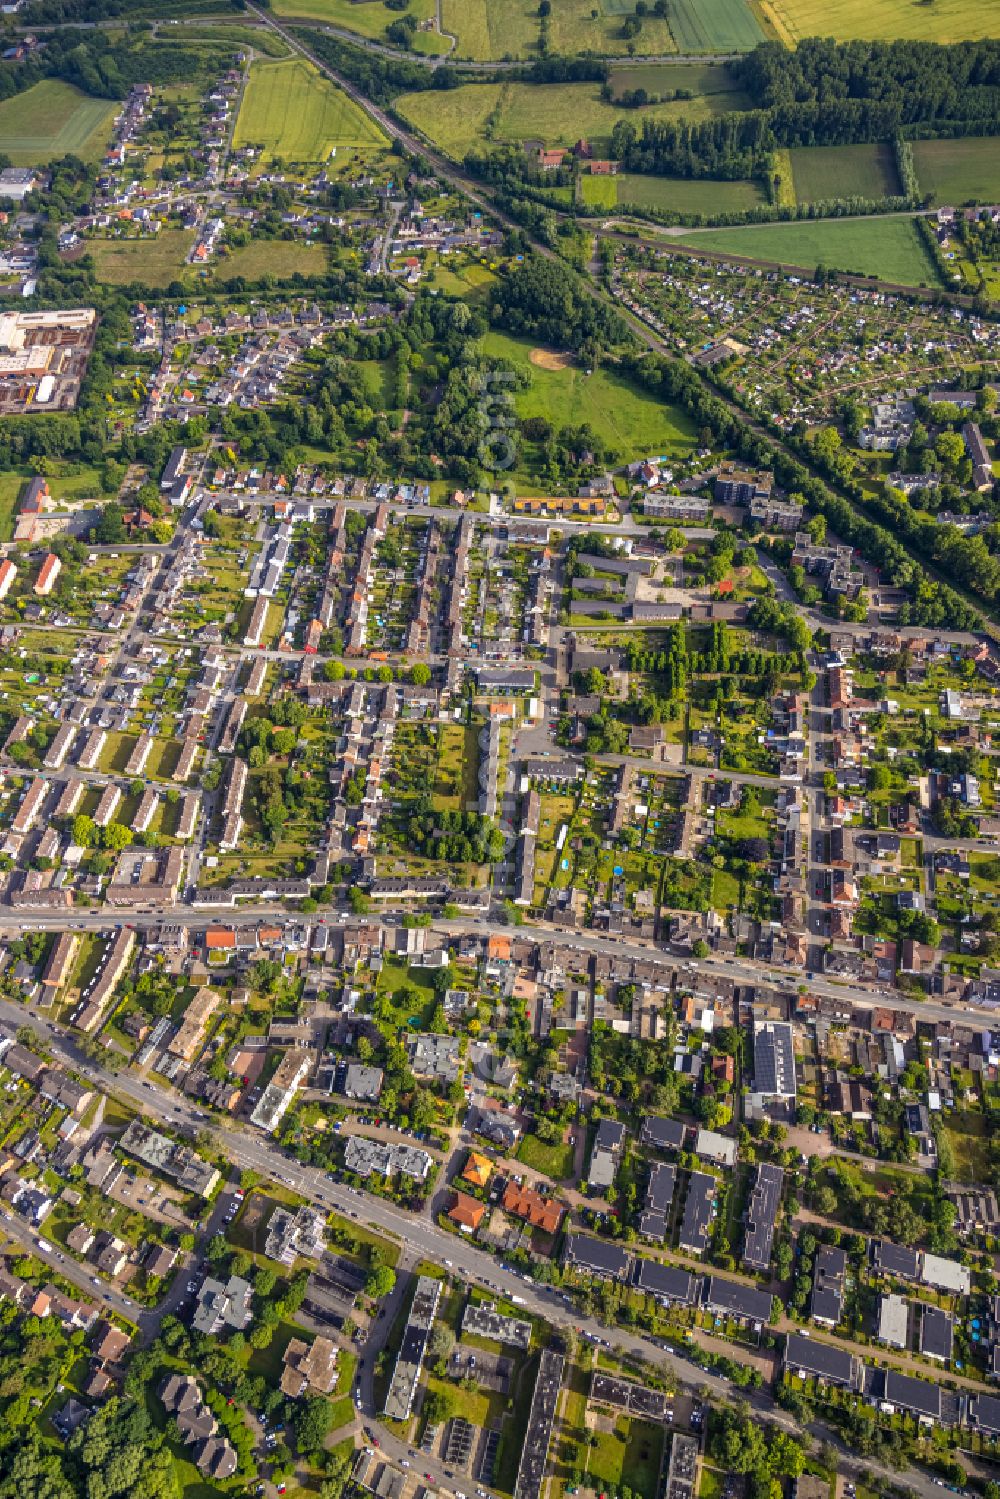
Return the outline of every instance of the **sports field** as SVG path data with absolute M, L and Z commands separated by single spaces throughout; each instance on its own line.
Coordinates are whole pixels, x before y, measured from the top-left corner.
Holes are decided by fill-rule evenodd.
M 793 148 L 789 151 L 796 199 L 800 202 L 814 202 L 839 198 L 860 197 L 874 199 L 898 194 L 901 190 L 892 149 L 888 144 L 863 144 L 859 145 Z
M 312 66 L 299 58 L 290 61 L 253 63 L 236 126 L 234 144 L 238 149 L 252 144 L 262 149 L 265 162 L 279 157 L 288 162 L 325 162 L 334 147 L 377 148 L 386 144 L 386 138 L 370 118 Z
M 821 264 L 831 269 L 878 277 L 884 281 L 916 286 L 937 286 L 938 277 L 912 221 L 904 218 L 847 218 L 843 219 L 698 231 L 686 235 L 682 241 L 696 248 L 716 250 L 811 270 Z
M 917 141 L 913 143 L 914 160 L 921 193 L 933 193 L 936 204 L 957 206 L 972 201 L 991 204 L 1000 201 L 1000 137 L 983 137 Z
M 752 181 L 720 181 L 662 177 L 627 173 L 616 177 L 618 205 L 691 214 L 701 214 L 708 218 L 757 206 L 765 200 L 757 183 Z
M 748 51 L 767 38 L 765 32 L 750 7 L 749 0 L 672 0 L 669 9 L 669 23 L 678 51 L 682 53 Z
M 72 152 L 87 163 L 100 161 L 108 143 L 113 119 L 120 106 L 113 101 L 91 98 L 70 84 L 49 78 L 0 103 L 0 152 L 7 154 L 15 166 L 40 165 Z
M 555 426 L 589 424 L 599 439 L 623 456 L 635 451 L 689 454 L 696 444 L 696 430 L 684 413 L 661 402 L 609 370 L 599 368 L 589 375 L 572 361 L 563 368 L 560 358 L 544 361 L 560 367 L 547 368 L 532 358 L 533 344 L 492 330 L 483 338 L 481 347 L 486 355 L 507 360 L 530 374 L 531 386 L 514 397 L 519 417 L 542 416 Z
M 402 116 L 448 153 L 460 158 L 484 133 L 487 118 L 496 112 L 492 138 L 518 143 L 536 139 L 550 146 L 572 146 L 582 135 L 602 150 L 622 110 L 602 100 L 598 82 L 557 84 L 496 83 L 468 84 L 445 91 L 429 91 L 401 96 L 394 104 Z M 716 93 L 687 100 L 662 103 L 632 113 L 637 121 L 643 118 L 702 120 L 746 103 L 744 94 Z
M 760 0 L 762 12 L 782 39 L 792 46 L 807 36 L 831 37 L 837 40 L 921 40 L 939 43 L 952 43 L 1000 36 L 1000 7 L 995 0 Z

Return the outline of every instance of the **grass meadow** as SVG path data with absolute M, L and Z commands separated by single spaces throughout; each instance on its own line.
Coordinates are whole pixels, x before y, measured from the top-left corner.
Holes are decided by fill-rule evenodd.
M 533 85 L 524 83 L 473 83 L 443 92 L 436 90 L 405 95 L 395 102 L 400 114 L 442 149 L 459 159 L 475 142 L 485 140 L 486 121 L 493 116 L 492 139 L 515 142 L 542 140 L 549 146 L 572 146 L 582 135 L 602 150 L 622 110 L 602 99 L 598 82 Z M 727 110 L 744 107 L 747 102 L 742 94 L 715 92 L 687 100 L 666 102 L 643 109 L 640 117 L 661 120 L 686 118 L 694 122 L 710 118 Z
M 530 374 L 531 386 L 514 397 L 518 417 L 543 416 L 555 427 L 588 423 L 599 439 L 625 457 L 631 452 L 690 454 L 696 442 L 696 431 L 685 414 L 661 402 L 608 368 L 598 368 L 590 375 L 574 362 L 561 369 L 544 369 L 531 362 L 532 343 L 491 330 L 481 342 L 484 354 L 506 360 Z
M 709 217 L 723 213 L 739 211 L 757 206 L 766 200 L 756 181 L 724 181 L 662 177 L 627 173 L 617 176 L 617 200 L 620 207 L 631 207 L 678 212 L 684 214 L 699 214 Z
M 992 204 L 1000 200 L 1000 137 L 982 137 L 916 141 L 913 145 L 915 167 L 921 192 L 932 194 L 939 205 L 959 205 L 972 201 Z
M 884 281 L 916 286 L 938 284 L 936 272 L 911 219 L 847 218 L 843 219 L 697 231 L 683 241 L 698 249 L 719 251 L 802 268 L 809 272 L 821 263 L 831 269 L 878 277 Z
M 113 119 L 120 106 L 112 100 L 91 98 L 72 85 L 56 79 L 47 79 L 0 103 L 0 152 L 7 154 L 15 166 L 42 165 L 72 152 L 88 164 L 100 161 L 108 143 Z
M 798 202 L 812 202 L 827 199 L 857 196 L 873 199 L 898 194 L 901 190 L 891 146 L 885 143 L 871 144 L 793 148 L 788 153 L 791 161 L 795 194 Z
M 369 39 L 383 39 L 386 27 L 399 17 L 400 12 L 391 10 L 380 0 L 321 0 L 273 0 L 271 8 L 277 16 L 321 21 L 349 30 Z M 435 0 L 410 0 L 408 11 L 419 22 L 432 18 L 435 11 Z
M 99 279 L 113 285 L 125 285 L 136 282 L 152 287 L 165 287 L 173 281 L 182 279 L 186 270 L 185 257 L 193 245 L 192 231 L 180 229 L 163 229 L 156 237 L 116 240 L 89 239 L 86 248 L 93 257 Z

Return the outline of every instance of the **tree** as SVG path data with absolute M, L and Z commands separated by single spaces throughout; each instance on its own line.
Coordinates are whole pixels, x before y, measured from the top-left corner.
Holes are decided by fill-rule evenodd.
M 431 670 L 428 664 L 424 662 L 417 662 L 410 668 L 410 680 L 413 685 L 421 686 L 428 685 L 431 680 Z
M 332 1408 L 329 1401 L 322 1397 L 315 1397 L 305 1400 L 296 1410 L 294 1420 L 294 1432 L 296 1444 L 300 1453 L 312 1453 L 322 1450 L 325 1439 L 331 1430 Z
M 356 886 L 352 886 L 348 893 L 348 900 L 352 913 L 356 915 L 368 915 L 371 909 L 370 897 Z
M 83 814 L 79 814 L 74 818 L 72 826 L 72 838 L 74 843 L 83 848 L 88 848 L 92 846 L 97 835 L 97 825 L 92 818 Z
M 396 1284 L 396 1272 L 388 1265 L 379 1265 L 370 1272 L 365 1283 L 366 1294 L 373 1299 L 382 1300 L 391 1294 Z
M 432 1390 L 426 1392 L 423 1400 L 422 1411 L 426 1424 L 439 1424 L 451 1418 L 455 1405 L 454 1398 L 450 1391 Z

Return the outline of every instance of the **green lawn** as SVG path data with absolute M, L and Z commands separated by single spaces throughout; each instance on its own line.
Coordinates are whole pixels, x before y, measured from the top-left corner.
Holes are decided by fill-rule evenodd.
M 516 1153 L 516 1158 L 528 1167 L 543 1174 L 555 1182 L 568 1179 L 573 1173 L 573 1148 L 568 1144 L 548 1144 L 542 1141 L 536 1136 L 528 1135 L 522 1139 Z
M 898 194 L 901 190 L 892 149 L 888 144 L 864 144 L 860 145 L 794 148 L 789 151 L 796 197 L 799 202 L 813 202 L 826 199 L 858 197 L 874 199 Z
M 820 264 L 832 269 L 879 277 L 883 281 L 915 286 L 937 284 L 936 272 L 912 222 L 906 219 L 846 219 L 710 230 L 690 235 L 683 242 L 695 248 L 725 252 L 758 260 L 773 261 L 810 271 Z
M 336 147 L 377 148 L 387 144 L 384 134 L 357 105 L 306 62 L 298 58 L 286 62 L 254 62 L 236 126 L 233 144 L 237 147 L 253 145 L 262 149 L 265 162 L 277 158 L 296 162 L 325 162 Z
M 599 439 L 623 459 L 638 451 L 686 455 L 693 450 L 697 434 L 687 415 L 649 395 L 609 369 L 599 368 L 589 375 L 575 363 L 557 370 L 542 369 L 530 362 L 531 343 L 492 331 L 481 341 L 484 354 L 508 361 L 531 374 L 531 386 L 514 397 L 519 417 L 544 416 L 557 429 L 565 425 L 589 424 Z
M 617 1417 L 613 1431 L 597 1431 L 597 1443 L 589 1449 L 588 1476 L 597 1482 L 591 1486 L 605 1485 L 618 1491 L 624 1483 L 645 1499 L 656 1499 L 657 1488 L 665 1434 L 662 1426 L 628 1417 Z
M 47 79 L 0 103 L 0 151 L 8 155 L 16 167 L 42 165 L 72 152 L 89 164 L 101 161 L 109 139 L 112 121 L 119 107 L 113 100 L 91 98 L 72 85 L 56 79 Z
M 984 137 L 919 141 L 913 142 L 914 160 L 921 193 L 932 193 L 937 203 L 959 205 L 969 201 L 992 203 L 1000 200 L 1000 137 Z
M 930 3 L 915 3 L 911 0 L 761 0 L 761 11 L 783 40 L 793 46 L 803 38 L 821 36 L 841 41 L 858 40 L 920 40 L 943 44 L 1000 36 L 1000 7 L 993 3 L 968 4 L 966 0 L 934 0 Z

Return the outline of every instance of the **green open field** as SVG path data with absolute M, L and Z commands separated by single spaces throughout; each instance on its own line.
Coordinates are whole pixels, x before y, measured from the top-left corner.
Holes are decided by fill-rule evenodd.
M 669 23 L 678 51 L 682 53 L 749 51 L 767 37 L 748 0 L 674 0 L 669 7 Z
M 182 278 L 186 270 L 184 258 L 193 244 L 192 231 L 164 229 L 154 238 L 123 240 L 108 240 L 92 239 L 87 242 L 88 251 L 93 256 L 99 279 L 110 284 L 120 285 L 138 282 L 153 287 L 165 286 L 174 280 Z
M 395 102 L 401 115 L 447 152 L 459 158 L 478 140 L 485 140 L 486 121 L 492 115 L 492 139 L 518 142 L 541 140 L 551 147 L 562 145 L 570 148 L 582 135 L 602 149 L 621 113 L 620 108 L 601 99 L 599 82 L 559 84 L 489 83 L 464 85 L 445 92 L 435 90 L 405 95 Z M 748 100 L 742 94 L 715 92 L 688 100 L 665 102 L 633 113 L 639 118 L 704 120 L 728 109 L 744 107 Z
M 216 275 L 223 280 L 238 275 L 254 281 L 269 272 L 279 278 L 289 277 L 296 273 L 308 276 L 322 275 L 327 267 L 327 255 L 325 247 L 318 243 L 289 240 L 260 240 L 234 249 L 227 258 L 219 260 L 215 268 Z
M 484 354 L 509 361 L 531 374 L 531 388 L 517 393 L 515 401 L 519 417 L 543 416 L 556 427 L 587 422 L 600 440 L 624 455 L 632 451 L 689 453 L 694 447 L 697 433 L 685 414 L 662 403 L 607 368 L 599 368 L 588 376 L 584 369 L 572 363 L 563 369 L 545 370 L 529 362 L 532 346 L 528 340 L 518 340 L 498 332 L 489 332 L 481 342 Z
M 694 248 L 720 251 L 812 270 L 820 263 L 832 269 L 879 277 L 884 281 L 916 286 L 937 284 L 937 275 L 911 220 L 903 219 L 846 218 L 842 219 L 712 230 L 692 233 L 683 240 Z
M 585 175 L 580 180 L 580 189 L 583 202 L 589 206 L 603 211 L 615 209 L 618 202 L 618 190 L 616 178 Z
M 72 85 L 55 79 L 47 79 L 0 103 L 0 151 L 8 155 L 15 166 L 41 165 L 72 152 L 88 163 L 102 159 L 110 134 L 111 124 L 119 106 L 113 101 L 91 98 Z
M 954 1179 L 963 1182 L 982 1182 L 987 1175 L 990 1155 L 987 1133 L 987 1121 L 983 1114 L 968 1111 L 951 1115 L 942 1130 L 955 1158 Z
M 703 64 L 679 61 L 660 63 L 616 64 L 610 69 L 609 82 L 616 97 L 628 91 L 643 88 L 649 93 L 664 94 L 681 89 L 689 90 L 696 94 L 739 93 L 738 85 L 725 64 Z
M 276 15 L 323 21 L 353 31 L 367 38 L 382 39 L 387 26 L 399 18 L 400 12 L 391 10 L 380 0 L 273 0 L 272 9 Z M 419 23 L 433 17 L 435 10 L 435 0 L 410 0 L 407 10 Z
M 549 45 L 552 52 L 569 54 L 592 51 L 604 54 L 628 53 L 628 39 L 622 33 L 623 23 L 635 10 L 634 0 L 559 0 L 552 8 L 549 26 Z M 637 54 L 658 55 L 674 51 L 675 44 L 670 23 L 647 14 L 643 20 L 639 35 L 632 40 Z M 503 10 L 506 0 L 493 0 Z
M 792 46 L 805 37 L 822 36 L 842 41 L 855 40 L 897 39 L 949 43 L 1000 36 L 1000 7 L 995 3 L 970 3 L 966 0 L 931 0 L 930 4 L 915 0 L 761 0 L 761 10 L 781 38 Z
M 183 23 L 183 30 L 178 32 L 178 39 L 185 42 L 212 41 L 234 46 L 252 48 L 257 52 L 273 58 L 284 58 L 291 55 L 291 50 L 286 42 L 274 31 L 264 26 L 243 26 L 219 19 L 215 24 L 208 26 L 190 22 Z
M 764 201 L 763 193 L 755 181 L 716 181 L 663 177 L 626 173 L 617 176 L 617 199 L 620 206 L 632 205 L 638 208 L 672 211 L 684 214 L 700 214 L 707 217 L 757 206 Z
M 530 0 L 441 0 L 442 31 L 456 37 L 455 55 L 480 60 L 497 60 L 507 56 L 520 57 L 537 54 L 540 24 L 536 5 Z
M 932 193 L 938 205 L 960 205 L 970 201 L 994 203 L 1000 200 L 1000 137 L 983 137 L 917 141 L 913 143 L 914 160 L 921 193 Z
M 283 62 L 254 62 L 235 129 L 234 144 L 238 149 L 252 144 L 263 149 L 265 160 L 280 157 L 289 162 L 324 162 L 334 147 L 377 148 L 387 143 L 383 134 L 364 112 L 309 64 L 299 59 Z
M 856 196 L 872 199 L 898 194 L 901 190 L 892 149 L 889 144 L 879 144 L 793 148 L 788 153 L 791 161 L 795 193 L 798 202 L 811 202 Z
M 625 1482 L 644 1499 L 656 1499 L 665 1434 L 661 1426 L 629 1417 L 620 1416 L 615 1419 L 613 1431 L 598 1431 L 596 1443 L 587 1454 L 587 1474 L 592 1487 L 598 1490 L 605 1486 L 618 1491 Z

